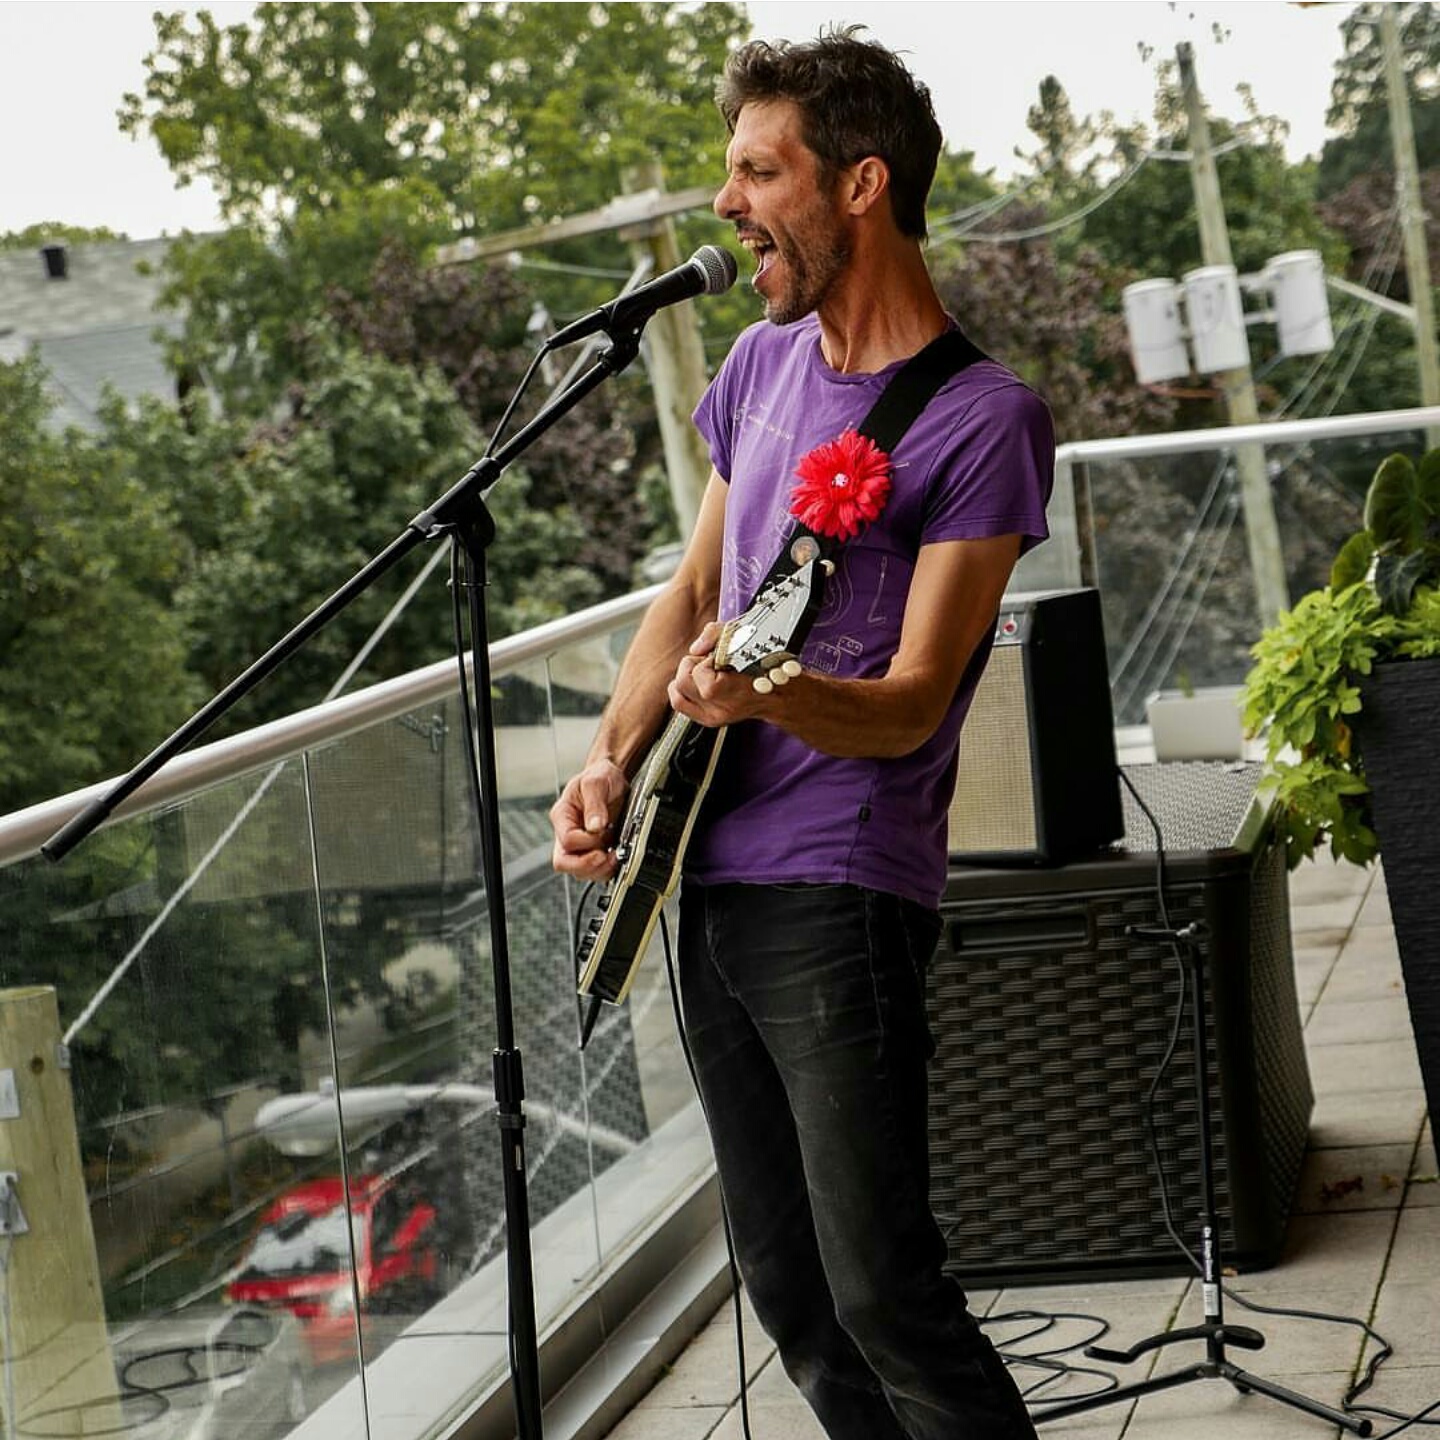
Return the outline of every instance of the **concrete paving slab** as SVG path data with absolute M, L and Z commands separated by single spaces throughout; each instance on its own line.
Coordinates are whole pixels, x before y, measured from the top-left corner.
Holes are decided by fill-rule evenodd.
M 1436 1304 L 1434 1277 L 1420 1277 L 1407 1281 L 1398 1275 L 1388 1279 L 1381 1291 L 1372 1322 L 1373 1328 L 1393 1347 L 1393 1354 L 1385 1363 L 1385 1368 L 1430 1367 L 1440 1366 L 1440 1305 Z M 1367 1347 L 1365 1357 L 1367 1362 L 1372 1348 Z
M 1353 995 L 1336 997 L 1327 989 L 1321 996 L 1305 1027 L 1306 1043 L 1313 1046 L 1394 1040 L 1413 1044 L 1413 1034 L 1408 1003 L 1403 992 L 1379 998 L 1370 998 Z
M 1380 1145 L 1341 1148 L 1311 1149 L 1304 1159 L 1293 1207 L 1294 1214 L 1324 1214 L 1355 1210 L 1398 1209 L 1403 1197 L 1415 1147 L 1413 1141 Z
M 1353 942 L 1337 956 L 1325 983 L 1323 994 L 1326 1000 L 1376 999 L 1405 999 L 1405 991 L 1400 964 L 1391 947 L 1383 946 L 1370 947 L 1362 942 Z
M 1297 1000 L 1301 1009 L 1302 1017 L 1308 1018 L 1308 1013 L 1326 988 L 1338 958 L 1339 947 L 1323 947 L 1295 953 L 1294 965 Z
M 1402 1283 L 1428 1281 L 1440 1291 L 1440 1205 L 1407 1206 L 1399 1213 L 1389 1257 L 1387 1283 Z M 1436 1309 L 1440 1311 L 1440 1293 L 1437 1293 Z
M 1362 898 L 1375 882 L 1375 871 L 1346 862 L 1337 862 L 1327 855 L 1303 863 L 1288 875 L 1288 884 L 1292 908 L 1298 908 L 1311 899 L 1334 899 L 1343 896 Z
M 726 1412 L 724 1408 L 702 1407 L 669 1407 L 643 1402 L 625 1416 L 617 1427 L 609 1432 L 611 1440 L 706 1440 L 723 1420 Z
M 1352 1093 L 1348 1091 L 1330 1092 L 1317 1095 L 1310 1123 L 1310 1149 L 1315 1150 L 1341 1148 L 1370 1144 L 1412 1143 L 1419 1133 L 1425 1112 L 1425 1098 L 1422 1089 Z
M 1431 1420 L 1440 1418 L 1440 1365 L 1406 1367 L 1397 1365 L 1393 1359 L 1382 1367 L 1373 1386 L 1355 1400 L 1356 1412 L 1369 1415 L 1375 1424 L 1378 1437 L 1407 1419 L 1428 1410 Z M 1433 1432 L 1422 1430 L 1407 1433 L 1423 1435 Z
M 1421 1074 L 1412 1039 L 1409 1043 L 1393 1041 L 1376 1041 L 1353 1044 L 1315 1045 L 1307 1051 L 1313 1091 L 1317 1094 L 1343 1092 L 1360 1093 L 1379 1090 L 1408 1090 L 1422 1088 Z
M 1343 897 L 1336 899 L 1314 899 L 1292 907 L 1292 929 L 1297 937 L 1319 932 L 1338 932 L 1347 936 L 1364 910 L 1360 897 Z
M 1267 1294 L 1282 1291 L 1340 1292 L 1347 1296 L 1346 1309 L 1366 1307 L 1379 1284 L 1397 1227 L 1394 1211 L 1359 1211 L 1296 1217 L 1291 1220 L 1280 1260 L 1272 1268 L 1229 1278 L 1228 1287 L 1268 1303 Z

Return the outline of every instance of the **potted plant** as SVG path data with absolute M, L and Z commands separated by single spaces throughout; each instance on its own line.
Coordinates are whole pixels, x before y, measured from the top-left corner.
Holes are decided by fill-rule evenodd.
M 1416 464 L 1402 454 L 1383 460 L 1366 493 L 1363 530 L 1346 541 L 1334 562 L 1328 585 L 1306 595 L 1259 638 L 1241 696 L 1248 733 L 1266 732 L 1267 777 L 1291 868 L 1327 843 L 1335 857 L 1366 865 L 1383 852 L 1390 903 L 1430 1114 L 1440 1115 L 1440 503 L 1440 449 L 1433 449 Z

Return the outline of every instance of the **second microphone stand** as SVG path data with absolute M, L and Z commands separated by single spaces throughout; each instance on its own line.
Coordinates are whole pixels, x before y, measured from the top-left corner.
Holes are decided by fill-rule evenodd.
M 1204 962 L 1200 928 L 1192 924 L 1179 930 L 1134 928 L 1131 935 L 1172 942 L 1184 963 L 1192 1030 L 1193 1072 L 1199 1135 L 1199 1160 L 1202 1204 L 1199 1265 L 1204 1309 L 1203 1323 L 1150 1336 L 1123 1350 L 1097 1346 L 1086 1347 L 1086 1357 L 1123 1366 L 1150 1352 L 1178 1343 L 1201 1340 L 1205 1346 L 1205 1357 L 1171 1373 L 1037 1409 L 1031 1418 L 1038 1424 L 1205 1379 L 1226 1379 L 1239 1393 L 1254 1393 L 1281 1402 L 1363 1437 L 1373 1434 L 1371 1421 L 1341 1411 L 1241 1368 L 1229 1359 L 1228 1346 L 1257 1351 L 1265 1345 L 1265 1335 L 1252 1327 L 1227 1324 L 1224 1317 L 1221 1243 L 1213 1174 L 1213 1144 L 1209 1097 Z

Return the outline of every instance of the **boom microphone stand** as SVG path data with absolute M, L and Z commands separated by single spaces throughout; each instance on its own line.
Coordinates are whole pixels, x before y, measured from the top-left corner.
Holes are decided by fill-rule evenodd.
M 1129 1364 L 1144 1354 L 1175 1343 L 1202 1340 L 1206 1347 L 1206 1358 L 1166 1375 L 1044 1407 L 1031 1415 L 1037 1424 L 1200 1380 L 1216 1378 L 1229 1381 L 1239 1392 L 1264 1395 L 1329 1422 L 1364 1438 L 1373 1434 L 1370 1420 L 1349 1415 L 1238 1367 L 1228 1358 L 1227 1345 L 1257 1351 L 1265 1345 L 1265 1336 L 1254 1328 L 1225 1323 L 1223 1309 L 1221 1245 L 1213 1178 L 1213 1154 L 1207 1066 L 1204 966 L 1200 927 L 1192 923 L 1179 930 L 1134 927 L 1130 933 L 1140 937 L 1172 941 L 1185 966 L 1193 1037 L 1193 1068 L 1199 1130 L 1199 1159 L 1202 1197 L 1200 1269 L 1204 1307 L 1204 1323 L 1150 1336 L 1123 1350 L 1088 1345 L 1084 1353 L 1090 1358 L 1118 1365 Z
M 487 621 L 483 595 L 486 553 L 497 533 L 483 496 L 513 460 L 605 380 L 626 368 L 636 358 L 646 313 L 632 322 L 606 325 L 611 344 L 585 372 L 494 453 L 487 453 L 441 498 L 410 521 L 405 531 L 110 789 L 69 820 L 40 849 L 49 860 L 59 861 L 123 802 L 408 553 L 424 541 L 448 534 L 465 555 L 475 696 L 473 751 L 479 773 L 473 772 L 490 934 L 497 1041 L 493 1062 L 497 1125 L 500 1131 L 511 1333 L 511 1377 L 519 1440 L 542 1440 L 542 1421 L 524 1137 L 524 1086 L 522 1056 L 515 1043 L 504 897 Z

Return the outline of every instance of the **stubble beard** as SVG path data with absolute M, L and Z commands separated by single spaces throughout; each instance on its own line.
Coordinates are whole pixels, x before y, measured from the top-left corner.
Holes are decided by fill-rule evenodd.
M 843 233 L 833 230 L 823 233 L 817 228 L 807 235 L 801 235 L 786 245 L 782 260 L 788 272 L 787 283 L 781 292 L 765 301 L 765 317 L 768 322 L 780 326 L 792 324 L 817 310 L 851 260 L 851 247 Z

